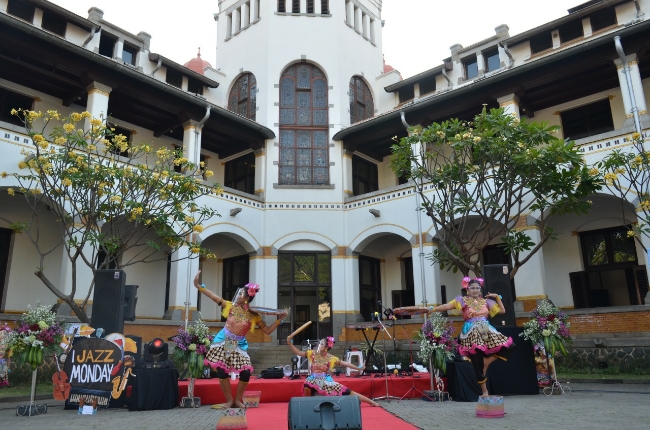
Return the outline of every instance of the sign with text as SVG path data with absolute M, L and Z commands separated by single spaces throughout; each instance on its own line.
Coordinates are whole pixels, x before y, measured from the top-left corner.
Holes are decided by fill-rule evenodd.
M 87 338 L 76 343 L 68 354 L 63 369 L 68 376 L 72 388 L 69 401 L 77 404 L 80 398 L 87 400 L 97 397 L 110 397 L 115 378 L 119 381 L 123 373 L 122 358 L 122 352 L 119 346 L 108 340 L 97 338 Z

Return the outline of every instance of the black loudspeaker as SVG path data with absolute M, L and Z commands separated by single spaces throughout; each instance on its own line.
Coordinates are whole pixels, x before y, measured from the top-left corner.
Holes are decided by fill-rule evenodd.
M 95 281 L 91 322 L 91 326 L 96 329 L 103 328 L 105 334 L 116 333 L 123 333 L 124 321 L 123 317 L 125 288 L 126 276 L 124 270 L 116 270 L 97 270 L 95 276 Z
M 134 321 L 136 318 L 135 309 L 136 311 L 137 297 L 137 288 L 140 286 L 134 285 L 125 285 L 125 288 L 123 318 L 124 321 Z
M 362 429 L 360 405 L 359 397 L 350 395 L 348 396 L 325 396 L 303 397 L 295 397 L 290 400 L 288 416 L 288 428 L 292 430 L 313 429 L 321 429 L 325 430 L 334 429 Z
M 515 326 L 516 324 L 512 293 L 512 283 L 510 277 L 510 270 L 508 265 L 504 264 L 490 264 L 483 267 L 483 271 L 485 282 L 483 290 L 484 294 L 488 293 L 494 293 L 502 296 L 502 300 L 506 313 L 497 315 L 490 319 L 490 323 L 498 329 L 501 326 Z

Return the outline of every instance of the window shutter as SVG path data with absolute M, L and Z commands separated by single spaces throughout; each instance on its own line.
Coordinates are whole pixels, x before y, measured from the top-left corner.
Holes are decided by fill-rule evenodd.
M 635 266 L 634 271 L 635 283 L 640 295 L 641 304 L 648 304 L 645 299 L 649 289 L 648 282 L 648 278 L 646 268 L 646 266 Z
M 573 272 L 569 273 L 570 281 L 575 309 L 584 308 L 590 307 L 590 298 L 588 280 L 585 272 Z

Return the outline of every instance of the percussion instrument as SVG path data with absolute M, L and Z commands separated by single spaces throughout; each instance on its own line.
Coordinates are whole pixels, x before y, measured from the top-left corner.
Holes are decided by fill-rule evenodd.
M 405 306 L 407 307 L 403 307 L 395 308 L 393 311 L 395 315 L 418 315 L 425 314 L 429 312 L 429 309 L 419 306 Z
M 256 306 L 252 306 L 248 308 L 252 312 L 265 315 L 274 315 L 278 316 L 283 315 L 287 315 L 288 313 L 286 310 L 282 309 L 276 309 Z

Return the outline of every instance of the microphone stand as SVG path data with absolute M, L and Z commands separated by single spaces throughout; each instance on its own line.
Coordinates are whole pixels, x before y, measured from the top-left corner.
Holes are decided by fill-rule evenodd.
M 386 396 L 382 396 L 372 399 L 375 400 L 387 400 L 390 402 L 391 399 L 399 399 L 399 397 L 389 395 L 388 380 L 388 376 L 386 358 L 386 349 L 385 345 L 386 341 L 386 337 L 384 335 L 383 340 L 383 345 L 384 349 L 383 353 L 384 359 L 384 372 L 386 388 Z M 388 337 L 394 340 L 394 337 L 392 337 L 386 328 L 386 326 L 382 323 L 380 315 L 375 315 L 377 316 L 377 320 L 382 328 L 385 332 Z

